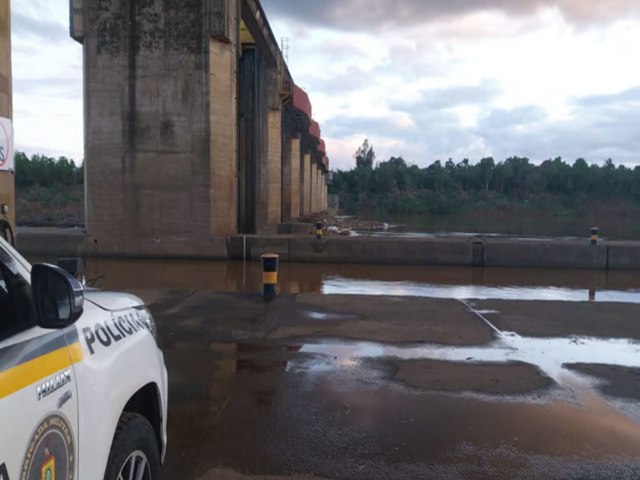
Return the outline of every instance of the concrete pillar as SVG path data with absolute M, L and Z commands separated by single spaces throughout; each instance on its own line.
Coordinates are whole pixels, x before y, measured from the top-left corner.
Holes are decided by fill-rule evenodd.
M 325 174 L 325 182 L 323 190 L 324 190 L 324 205 L 325 211 L 328 211 L 328 189 L 327 180 L 328 174 Z
M 316 190 L 317 211 L 320 212 L 322 211 L 322 167 L 318 166 L 318 183 L 317 181 L 318 186 Z
M 234 47 L 226 47 L 215 41 L 202 41 L 211 38 L 234 44 L 238 34 L 238 0 L 217 0 L 203 3 L 203 8 L 186 8 L 181 0 L 150 0 L 143 2 L 108 0 L 94 2 L 73 0 L 71 36 L 84 44 L 85 119 L 86 225 L 90 235 L 98 241 L 98 248 L 105 244 L 124 250 L 139 242 L 169 237 L 199 240 L 211 238 L 212 233 L 232 231 L 236 214 L 232 206 L 234 175 L 233 114 L 226 121 L 222 118 L 233 103 Z M 219 101 L 209 105 L 213 94 Z M 222 149 L 212 155 L 212 147 Z
M 302 215 L 311 215 L 311 162 L 312 162 L 310 154 L 306 153 L 302 156 L 303 162 L 304 174 L 302 179 L 303 183 L 303 204 Z
M 11 120 L 12 118 L 12 79 L 11 56 L 11 31 L 10 0 L 0 0 L 0 117 Z M 0 203 L 8 205 L 10 210 L 9 211 L 8 220 L 15 233 L 15 196 L 14 173 L 6 171 L 0 171 Z M 1 133 L 3 136 L 3 145 L 6 140 L 7 151 L 9 148 L 9 144 L 13 142 L 13 137 L 12 132 L 4 132 L 4 129 Z M 9 152 L 5 152 L 3 147 L 3 156 L 6 156 Z M 5 217 L 0 214 L 0 219 Z
M 317 182 L 318 172 L 316 160 L 312 158 L 311 167 L 311 213 L 314 214 L 317 212 Z
M 211 234 L 216 235 L 231 235 L 237 232 L 237 211 L 238 207 L 237 178 L 238 133 L 237 102 L 238 97 L 237 60 L 238 53 L 237 30 L 233 30 L 230 34 L 230 42 L 224 42 L 214 38 L 210 39 L 209 58 L 210 97 L 209 101 L 210 115 L 211 187 Z M 229 12 L 231 25 L 238 23 L 237 10 Z
M 300 202 L 300 185 L 301 187 L 300 179 L 301 175 L 300 168 L 300 138 L 292 138 L 290 141 L 290 150 L 289 154 L 291 163 L 291 170 L 290 211 L 291 219 L 299 218 L 301 209 Z
M 319 204 L 320 211 L 325 211 L 324 201 L 325 181 L 325 174 L 321 172 L 319 185 L 320 201 L 319 199 L 320 206 Z
M 272 109 L 268 111 L 268 200 L 267 223 L 271 226 L 276 226 L 281 221 L 282 193 L 282 127 L 281 109 L 276 110 Z

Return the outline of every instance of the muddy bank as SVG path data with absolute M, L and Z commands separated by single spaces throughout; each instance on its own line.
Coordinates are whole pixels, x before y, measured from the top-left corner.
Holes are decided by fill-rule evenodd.
M 605 338 L 626 338 L 640 340 L 640 304 L 577 302 L 555 302 L 484 300 L 472 302 L 476 309 L 489 312 L 484 315 L 498 328 L 503 331 L 514 332 L 522 336 L 535 337 L 550 337 L 583 336 Z
M 553 385 L 553 381 L 541 373 L 539 369 L 532 365 L 520 362 L 500 363 L 461 363 L 433 360 L 413 360 L 409 361 L 395 361 L 389 362 L 397 369 L 392 379 L 412 387 L 430 391 L 459 392 L 463 389 L 470 392 L 505 395 L 516 395 L 536 392 L 546 389 Z

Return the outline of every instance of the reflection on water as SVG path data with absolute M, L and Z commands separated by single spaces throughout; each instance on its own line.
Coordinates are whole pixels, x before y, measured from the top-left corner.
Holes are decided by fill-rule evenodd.
M 483 299 L 569 301 L 575 302 L 584 301 L 594 301 L 632 303 L 640 303 L 640 290 L 622 291 L 603 290 L 597 292 L 593 289 L 585 290 L 568 288 L 552 287 L 504 286 L 469 285 L 438 285 L 425 283 L 403 282 L 389 282 L 370 280 L 358 280 L 340 277 L 329 277 L 323 282 L 322 293 L 327 294 L 360 295 L 413 296 L 422 297 L 452 299 Z
M 487 268 L 481 269 L 450 267 L 304 264 L 282 263 L 279 272 L 279 287 L 282 293 L 368 294 L 374 295 L 417 296 L 448 298 L 554 300 L 581 301 L 606 301 L 640 303 L 640 275 L 636 272 L 619 272 L 560 270 Z M 191 289 L 224 292 L 260 292 L 262 273 L 259 262 L 234 262 L 150 260 L 86 259 L 87 277 L 101 289 Z

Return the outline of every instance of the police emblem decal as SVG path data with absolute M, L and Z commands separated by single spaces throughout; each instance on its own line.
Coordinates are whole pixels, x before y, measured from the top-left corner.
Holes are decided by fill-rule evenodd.
M 72 429 L 67 419 L 58 413 L 45 417 L 38 425 L 34 431 L 28 444 L 22 466 L 20 480 L 75 480 L 75 447 Z

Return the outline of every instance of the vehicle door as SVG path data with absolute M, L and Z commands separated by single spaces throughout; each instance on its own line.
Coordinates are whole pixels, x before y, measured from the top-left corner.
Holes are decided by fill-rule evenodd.
M 72 365 L 82 359 L 82 350 L 78 342 L 78 334 L 75 326 L 59 330 L 46 330 L 37 326 L 29 278 L 25 278 L 24 266 L 20 267 L 7 244 L 0 241 L 0 480 L 71 480 L 77 478 L 78 432 L 77 392 Z

